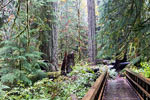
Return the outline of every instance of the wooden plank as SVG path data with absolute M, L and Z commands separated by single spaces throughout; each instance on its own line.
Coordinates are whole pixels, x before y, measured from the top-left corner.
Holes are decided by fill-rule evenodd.
M 136 76 L 140 79 L 142 80 L 149 85 L 150 85 L 150 79 L 146 78 L 143 76 L 142 76 L 139 74 L 128 69 L 126 69 L 126 71 Z
M 117 77 L 116 79 L 112 80 L 108 80 L 107 84 L 106 88 L 107 87 L 105 90 L 104 95 L 102 100 L 140 100 L 136 94 L 133 90 L 132 87 L 131 88 L 127 82 L 127 80 L 123 77 Z
M 108 74 L 107 74 L 103 85 L 98 99 L 99 100 L 103 99 L 102 98 L 105 87 L 107 80 Z
M 127 79 L 128 84 L 133 88 L 133 89 L 139 97 L 141 100 L 144 100 L 138 92 L 137 90 L 136 92 L 136 90 Z
M 107 70 L 106 72 L 101 74 L 100 77 L 99 77 L 91 88 L 82 99 L 83 100 L 94 100 L 98 93 L 97 93 L 100 87 L 101 86 L 104 79 L 107 74 Z
M 142 87 L 133 80 L 126 74 L 126 75 L 137 87 L 142 91 L 150 98 L 150 94 Z

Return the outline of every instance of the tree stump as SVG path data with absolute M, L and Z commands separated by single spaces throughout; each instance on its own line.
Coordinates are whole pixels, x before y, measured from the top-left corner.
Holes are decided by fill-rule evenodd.
M 65 54 L 61 68 L 61 73 L 62 75 L 66 75 L 66 73 L 70 73 L 72 71 L 72 67 L 75 65 L 74 58 L 74 53 L 71 53 L 67 55 L 67 53 L 65 53 Z

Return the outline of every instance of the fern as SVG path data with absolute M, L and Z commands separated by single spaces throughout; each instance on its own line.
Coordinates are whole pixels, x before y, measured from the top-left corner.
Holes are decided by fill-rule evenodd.
M 1 78 L 1 82 L 4 83 L 13 83 L 16 78 L 17 78 L 14 73 L 10 73 L 3 75 Z
M 40 76 L 40 74 L 42 78 L 44 76 L 44 72 L 40 71 L 40 66 L 43 65 L 47 66 L 41 59 L 41 57 L 42 53 L 37 51 L 35 47 L 31 46 L 30 46 L 28 51 L 27 48 L 22 46 L 19 45 L 21 44 L 15 43 L 18 41 L 12 40 L 9 40 L 1 42 L 2 48 L 0 48 L 0 52 L 1 66 L 2 66 L 0 72 L 1 78 L 1 82 L 7 84 L 11 85 L 16 83 L 18 81 L 22 81 L 26 84 L 30 85 L 32 82 L 28 76 L 30 74 L 36 75 L 40 77 Z M 26 41 L 22 40 L 22 45 L 25 45 L 26 43 Z

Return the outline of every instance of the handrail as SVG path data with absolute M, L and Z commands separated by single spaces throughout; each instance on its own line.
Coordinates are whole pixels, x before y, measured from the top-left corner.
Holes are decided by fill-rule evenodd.
M 102 100 L 102 98 L 104 90 L 108 75 L 108 74 L 107 70 L 106 72 L 102 73 L 91 88 L 90 89 L 82 99 L 83 100 Z
M 137 77 L 144 81 L 148 84 L 150 85 L 150 79 L 146 78 L 143 76 L 139 74 L 128 69 L 125 70 L 131 73 L 136 76 L 139 76 Z
M 150 100 L 150 80 L 144 77 L 139 74 L 132 71 L 128 69 L 126 69 L 126 77 L 131 86 L 132 86 L 141 99 L 142 100 Z

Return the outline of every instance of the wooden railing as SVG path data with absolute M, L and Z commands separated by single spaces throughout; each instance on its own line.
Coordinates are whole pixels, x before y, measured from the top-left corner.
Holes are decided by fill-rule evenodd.
M 150 79 L 148 79 L 139 74 L 132 71 L 128 69 L 126 69 L 126 77 L 129 83 L 134 89 L 140 98 L 142 100 L 150 100 Z
M 83 100 L 102 100 L 102 98 L 103 94 L 107 79 L 108 75 L 108 74 L 107 70 L 106 72 L 102 73 L 99 78 L 98 78 L 94 84 L 82 99 Z

